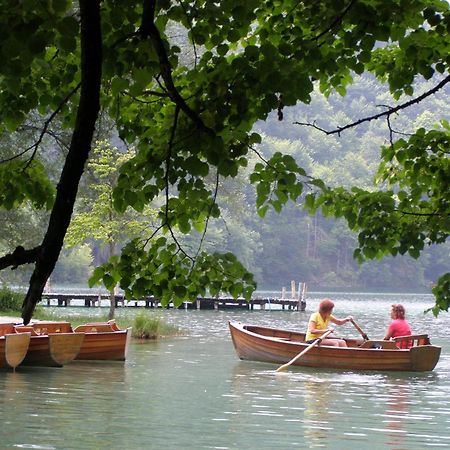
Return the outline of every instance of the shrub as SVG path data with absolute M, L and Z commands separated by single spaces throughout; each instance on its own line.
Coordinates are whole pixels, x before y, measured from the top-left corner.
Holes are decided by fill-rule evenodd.
M 175 326 L 168 324 L 164 322 L 158 317 L 151 317 L 147 314 L 142 312 L 138 314 L 135 318 L 132 330 L 133 337 L 141 339 L 157 339 L 158 337 L 170 335 L 178 335 L 182 332 Z
M 23 294 L 21 293 L 15 292 L 10 289 L 6 287 L 2 287 L 0 290 L 0 310 L 5 311 L 15 311 L 20 312 L 22 308 L 23 298 Z

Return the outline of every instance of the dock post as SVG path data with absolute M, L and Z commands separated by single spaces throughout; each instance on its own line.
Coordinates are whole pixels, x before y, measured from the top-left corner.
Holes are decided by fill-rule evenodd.
M 306 293 L 306 282 L 303 282 L 301 285 L 301 290 L 299 286 L 299 291 L 298 304 L 297 309 L 300 311 L 305 311 L 306 307 L 306 299 L 305 301 Z
M 219 303 L 220 302 L 216 301 L 214 303 L 214 310 L 218 310 L 219 308 Z
M 286 298 L 286 288 L 284 287 L 282 287 L 282 291 L 281 296 L 282 299 Z
M 196 301 L 196 306 L 197 310 L 200 310 L 200 301 L 198 298 Z
M 296 298 L 296 285 L 295 280 L 292 280 L 291 283 L 291 298 L 294 299 Z

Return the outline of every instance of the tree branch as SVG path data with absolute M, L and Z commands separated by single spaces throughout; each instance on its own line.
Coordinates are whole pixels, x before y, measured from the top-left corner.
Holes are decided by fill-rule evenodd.
M 339 24 L 340 24 L 345 16 L 351 8 L 356 2 L 358 0 L 351 0 L 348 5 L 347 5 L 339 16 L 335 18 L 335 20 L 323 31 L 312 39 L 314 41 L 318 41 L 321 37 L 330 32 Z
M 61 102 L 55 110 L 44 123 L 44 125 L 41 131 L 38 139 L 35 143 L 24 150 L 18 154 L 10 158 L 4 160 L 0 160 L 0 164 L 3 163 L 8 162 L 17 158 L 18 158 L 31 150 L 33 150 L 32 154 L 25 165 L 24 170 L 29 166 L 34 158 L 41 143 L 45 134 L 48 133 L 48 128 L 51 123 L 56 116 L 61 110 L 62 108 L 77 91 L 80 87 L 81 84 L 78 84 Z
M 11 254 L 8 254 L 0 258 L 0 271 L 10 266 L 12 270 L 16 269 L 19 266 L 36 262 L 37 257 L 40 251 L 40 246 L 34 248 L 29 250 L 25 250 L 22 246 L 18 246 Z
M 169 181 L 170 165 L 172 153 L 173 145 L 175 137 L 178 120 L 179 113 L 180 109 L 179 105 L 177 104 L 175 109 L 174 120 L 168 145 L 168 152 L 166 160 L 165 187 L 165 199 L 166 203 L 165 208 L 165 222 L 168 229 L 170 233 L 172 238 L 176 244 L 178 248 L 187 258 L 192 259 L 184 250 L 181 245 L 178 241 L 173 231 L 172 226 L 169 219 Z
M 44 123 L 44 127 L 42 129 L 37 142 L 27 150 L 33 149 L 33 153 L 25 165 L 24 170 L 30 165 L 35 156 L 44 136 L 45 135 L 50 124 L 56 116 L 61 110 L 63 106 L 67 103 L 72 96 L 77 92 L 81 85 L 80 82 L 63 100 Z
M 219 172 L 217 169 L 216 173 L 215 186 L 214 191 L 213 200 L 209 209 L 208 214 L 205 221 L 205 228 L 202 234 L 196 254 L 197 255 L 193 258 L 195 259 L 197 258 L 202 248 L 204 240 L 206 236 L 213 206 L 216 204 L 219 187 Z
M 191 32 L 192 40 L 191 38 L 193 48 L 194 56 L 194 68 L 198 67 L 197 66 L 197 60 L 198 58 L 197 51 L 194 38 L 194 32 L 191 19 L 187 13 L 186 8 L 183 2 L 183 1 L 180 0 L 179 2 L 183 10 L 189 25 L 189 31 Z
M 395 113 L 399 111 L 407 108 L 415 104 L 419 103 L 426 98 L 434 94 L 441 89 L 450 82 L 450 75 L 445 78 L 433 88 L 418 97 L 407 102 L 399 105 L 395 107 L 388 107 L 387 106 L 388 110 L 382 113 L 367 117 L 341 127 L 331 130 L 326 130 L 318 126 L 314 123 L 292 122 L 295 124 L 303 126 L 308 126 L 316 129 L 326 134 L 327 135 L 338 134 L 338 137 L 344 131 L 353 127 L 355 127 L 363 123 L 378 119 L 385 116 L 390 116 Z
M 176 88 L 172 76 L 172 69 L 160 34 L 154 22 L 155 18 L 155 14 L 156 0 L 143 0 L 143 8 L 142 21 L 139 33 L 142 39 L 149 38 L 153 45 L 158 56 L 160 65 L 161 75 L 163 79 L 169 96 L 173 102 L 177 104 L 182 111 L 193 121 L 196 127 L 214 137 L 215 132 L 204 124 L 200 117 L 189 107 Z

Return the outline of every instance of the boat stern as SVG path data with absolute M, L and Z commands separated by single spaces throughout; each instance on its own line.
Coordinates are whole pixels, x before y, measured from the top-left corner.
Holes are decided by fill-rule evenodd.
M 441 351 L 441 347 L 432 345 L 423 345 L 419 346 L 410 348 L 411 362 L 411 369 L 414 371 L 432 371 L 436 365 L 439 360 Z

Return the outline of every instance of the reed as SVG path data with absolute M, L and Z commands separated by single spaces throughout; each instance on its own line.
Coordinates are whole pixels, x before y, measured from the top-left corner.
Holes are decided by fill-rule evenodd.
M 157 339 L 163 337 L 187 334 L 175 326 L 162 321 L 160 317 L 141 312 L 135 317 L 132 330 L 132 337 L 140 339 Z

